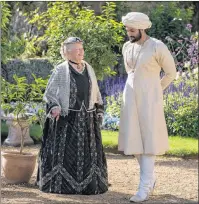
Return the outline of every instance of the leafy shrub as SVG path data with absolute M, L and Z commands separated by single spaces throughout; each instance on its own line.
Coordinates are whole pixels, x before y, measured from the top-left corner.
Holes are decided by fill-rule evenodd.
M 25 134 L 25 133 L 28 129 L 28 125 L 24 125 L 23 121 L 25 120 L 27 123 L 31 124 L 37 122 L 39 122 L 41 126 L 43 126 L 45 117 L 45 112 L 44 107 L 42 104 L 38 109 L 38 113 L 33 114 L 27 113 L 27 109 L 29 109 L 31 105 L 35 108 L 35 106 L 34 102 L 37 101 L 41 102 L 43 97 L 43 93 L 45 89 L 47 82 L 47 80 L 43 80 L 42 78 L 36 78 L 33 74 L 34 80 L 33 84 L 27 83 L 26 77 L 17 77 L 15 74 L 13 77 L 15 83 L 10 83 L 1 77 L 2 86 L 1 93 L 2 97 L 1 104 L 1 109 L 4 113 L 6 117 L 13 118 L 15 119 L 20 128 L 22 134 L 21 135 L 21 141 L 20 154 L 22 153 L 24 144 Z
M 168 2 L 166 3 L 162 2 L 161 4 L 157 4 L 157 6 L 152 9 L 151 10 L 149 16 L 153 24 L 152 25 L 148 32 L 151 36 L 161 40 L 166 43 L 165 38 L 168 36 L 173 37 L 177 37 L 181 34 L 187 32 L 185 31 L 184 26 L 188 23 L 189 23 L 192 18 L 193 14 L 193 8 L 189 7 L 185 9 L 180 7 L 180 2 Z
M 118 96 L 108 96 L 106 99 L 107 104 L 106 105 L 106 113 L 111 116 L 114 117 L 115 117 L 119 118 L 120 116 L 120 111 L 122 103 L 122 99 L 123 95 L 122 93 L 119 93 Z
M 113 130 L 115 131 L 119 129 L 120 112 L 122 101 L 123 93 L 124 85 L 125 87 L 126 76 L 122 77 L 119 77 L 115 76 L 113 77 L 108 77 L 107 79 L 98 82 L 102 96 L 105 106 L 105 114 L 102 126 L 103 129 L 109 130 Z
M 2 75 L 7 81 L 12 82 L 13 82 L 13 75 L 15 74 L 18 76 L 24 76 L 27 78 L 28 82 L 29 83 L 33 81 L 34 79 L 32 75 L 33 73 L 36 77 L 40 77 L 44 79 L 48 78 L 48 77 L 51 73 L 52 68 L 53 70 L 53 65 L 51 64 L 49 60 L 43 58 L 39 58 L 37 59 L 30 59 L 20 60 L 16 59 L 10 60 L 6 63 L 8 64 L 2 66 Z
M 115 19 L 115 4 L 112 2 L 108 2 L 103 8 L 102 14 L 97 16 L 94 13 L 94 11 L 87 8 L 81 6 L 79 2 L 49 2 L 48 5 L 48 10 L 40 14 L 35 11 L 30 23 L 37 25 L 39 29 L 45 29 L 45 34 L 39 39 L 42 40 L 48 39 L 48 44 L 49 48 L 47 53 L 50 58 L 52 58 L 55 63 L 62 61 L 60 53 L 60 45 L 67 37 L 72 36 L 77 36 L 83 39 L 84 43 L 85 53 L 85 58 L 94 68 L 99 79 L 106 75 L 110 75 L 115 73 L 111 69 L 117 62 L 117 55 L 114 50 L 120 48 L 123 43 L 123 38 L 124 32 L 122 23 L 118 23 Z
M 10 23 L 9 25 L 11 14 L 11 12 L 9 4 L 6 2 L 0 2 L 1 12 L 2 10 L 2 15 L 0 27 L 2 29 L 1 36 L 1 62 L 5 64 L 9 59 L 14 58 L 21 55 L 24 52 L 25 48 L 25 42 L 23 38 L 20 38 L 16 36 L 10 36 L 9 32 L 9 28 L 8 30 Z
M 112 130 L 114 131 L 119 130 L 119 117 L 114 117 L 106 113 L 104 117 L 103 123 L 102 125 L 102 129 L 108 130 Z
M 172 125 L 173 127 L 174 133 L 176 136 L 176 132 L 178 135 L 185 136 L 194 137 L 198 138 L 198 104 L 195 96 L 191 96 L 191 97 L 186 99 L 183 105 L 178 108 L 174 114 L 175 120 Z
M 164 92 L 164 108 L 166 121 L 168 129 L 169 135 L 177 135 L 193 137 L 198 137 L 198 106 L 197 102 L 198 94 L 197 78 L 197 74 L 192 74 L 188 72 L 184 77 L 179 77 L 179 79 L 173 82 Z M 118 81 L 117 77 L 114 77 L 111 82 L 111 86 L 109 86 L 107 93 L 111 93 L 111 95 L 105 98 L 106 102 L 105 104 L 106 113 L 104 119 L 102 129 L 117 130 L 119 129 L 119 122 L 122 100 L 123 82 L 121 85 L 119 90 L 121 90 L 119 93 L 110 91 L 112 90 L 118 90 L 114 86 L 114 79 L 118 89 Z M 104 82 L 108 86 L 109 79 L 106 83 Z
M 198 96 L 197 77 L 197 75 L 192 78 L 188 79 L 187 77 L 181 77 L 176 81 L 170 85 L 169 89 L 165 91 L 164 98 L 164 107 L 166 120 L 168 129 L 169 135 L 177 135 L 193 137 L 198 137 L 198 105 L 197 100 Z
M 192 34 L 191 31 L 192 25 L 188 23 L 185 29 L 189 32 L 189 36 L 184 35 L 182 34 L 177 37 L 173 36 L 175 37 L 172 38 L 168 36 L 166 37 L 167 43 L 167 45 L 169 49 L 172 53 L 176 63 L 177 69 L 177 70 L 181 72 L 184 71 L 190 71 L 198 67 L 198 33 Z
M 122 92 L 121 92 L 116 95 L 108 96 L 106 98 L 106 103 L 105 107 L 106 111 L 103 122 L 102 127 L 103 129 L 112 130 L 117 130 L 119 129 L 120 113 L 121 106 L 122 102 Z

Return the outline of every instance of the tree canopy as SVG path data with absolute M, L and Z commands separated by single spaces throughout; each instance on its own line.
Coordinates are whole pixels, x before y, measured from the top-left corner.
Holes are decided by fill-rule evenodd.
M 99 79 L 104 77 L 102 76 L 114 74 L 111 68 L 117 63 L 118 54 L 114 51 L 120 49 L 123 43 L 124 37 L 124 32 L 123 25 L 115 20 L 115 11 L 116 5 L 111 2 L 106 3 L 106 5 L 102 8 L 103 10 L 101 15 L 95 15 L 94 11 L 88 8 L 84 7 L 83 8 L 79 2 L 49 2 L 47 11 L 38 14 L 38 10 L 34 11 L 34 12 L 31 18 L 30 23 L 35 24 L 40 29 L 44 29 L 44 35 L 38 39 L 41 40 L 46 40 L 48 44 L 49 49 L 47 55 L 52 59 L 55 64 L 61 62 L 60 47 L 61 43 L 69 36 L 75 36 L 79 37 L 84 40 L 85 56 L 85 60 L 91 64 L 95 70 L 95 71 Z

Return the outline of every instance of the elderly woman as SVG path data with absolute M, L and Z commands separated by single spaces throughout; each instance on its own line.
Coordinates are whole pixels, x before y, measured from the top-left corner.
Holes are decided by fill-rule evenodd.
M 69 37 L 61 46 L 61 54 L 65 61 L 57 66 L 50 78 L 44 95 L 44 99 L 47 103 L 47 112 L 48 116 L 46 120 L 44 129 L 41 149 L 39 159 L 39 167 L 37 180 L 40 190 L 48 193 L 69 194 L 100 194 L 108 191 L 107 167 L 105 155 L 103 151 L 100 129 L 100 125 L 103 115 L 103 104 L 96 77 L 93 68 L 87 62 L 83 61 L 84 53 L 83 43 L 81 39 L 76 37 Z

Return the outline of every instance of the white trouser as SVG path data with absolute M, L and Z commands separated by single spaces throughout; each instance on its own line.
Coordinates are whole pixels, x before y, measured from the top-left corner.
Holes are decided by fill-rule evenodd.
M 155 155 L 147 155 L 144 154 L 140 155 L 135 155 L 136 159 L 137 159 L 140 166 L 140 181 L 138 194 L 141 196 L 143 196 L 143 194 L 148 194 L 151 190 L 153 187 L 155 179 L 154 169 L 155 165 Z

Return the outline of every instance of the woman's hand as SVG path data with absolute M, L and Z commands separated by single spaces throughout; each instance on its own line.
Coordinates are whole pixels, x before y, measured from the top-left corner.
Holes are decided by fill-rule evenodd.
M 103 122 L 103 118 L 104 114 L 102 113 L 97 113 L 98 123 L 99 121 L 100 126 L 101 126 Z
M 52 117 L 57 119 L 55 120 L 58 121 L 60 116 L 60 108 L 58 107 L 54 108 L 53 108 L 51 112 Z

